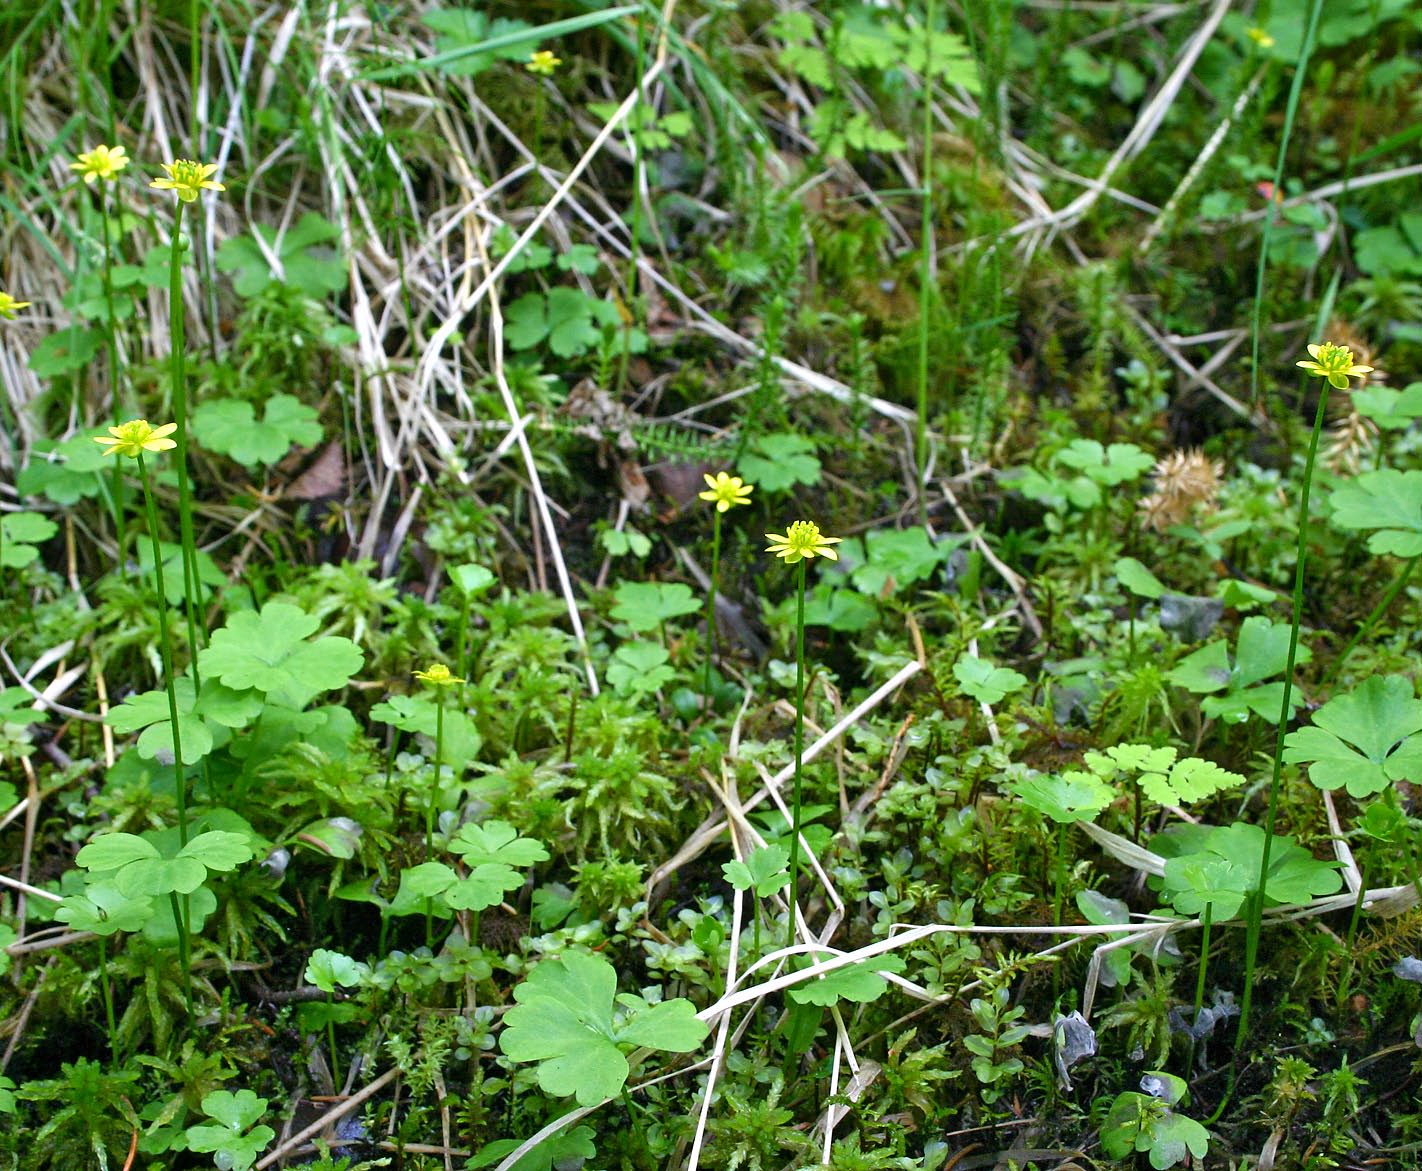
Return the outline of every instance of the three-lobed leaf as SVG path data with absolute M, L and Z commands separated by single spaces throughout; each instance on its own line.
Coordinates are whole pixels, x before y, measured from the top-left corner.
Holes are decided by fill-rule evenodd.
M 1335 489 L 1330 501 L 1333 523 L 1340 528 L 1371 532 L 1367 545 L 1370 552 L 1410 558 L 1422 555 L 1422 471 L 1410 470 L 1381 469 L 1364 473 Z
M 797 1004 L 830 1007 L 842 999 L 858 1003 L 870 1003 L 876 1000 L 887 990 L 888 984 L 880 973 L 885 971 L 899 973 L 905 969 L 905 962 L 898 956 L 884 955 L 840 968 L 787 990 L 788 998 Z
M 1382 792 L 1397 780 L 1422 780 L 1422 702 L 1415 697 L 1412 683 L 1403 676 L 1372 676 L 1351 692 L 1334 697 L 1313 714 L 1313 726 L 1296 730 L 1285 737 L 1285 762 L 1307 764 L 1309 777 L 1316 786 L 1329 791 L 1344 788 L 1356 799 Z
M 229 398 L 206 400 L 194 412 L 193 429 L 205 448 L 229 457 L 246 467 L 275 464 L 283 458 L 292 446 L 310 447 L 319 442 L 323 434 L 316 411 L 291 394 L 279 393 L 270 397 L 265 404 L 262 421 L 258 422 L 253 405 L 248 401 Z
M 525 868 L 549 859 L 549 854 L 545 846 L 535 839 L 520 836 L 513 826 L 501 820 L 494 820 L 481 825 L 472 823 L 464 825 L 450 844 L 450 851 L 462 856 L 467 865 L 500 864 L 516 868 Z
M 0 515 L 0 568 L 20 568 L 36 560 L 40 554 L 37 546 L 56 534 L 58 528 L 56 524 L 41 514 L 24 511 Z
M 693 594 L 689 586 L 679 582 L 668 583 L 635 581 L 620 583 L 614 592 L 615 603 L 610 615 L 638 633 L 653 630 L 665 621 L 700 611 L 702 604 Z
M 680 999 L 650 1005 L 636 996 L 616 997 L 617 973 L 604 958 L 571 952 L 557 959 L 544 961 L 513 991 L 517 1005 L 506 1014 L 499 1042 L 505 1055 L 518 1062 L 537 1062 L 539 1086 L 554 1096 L 574 1096 L 580 1106 L 594 1106 L 620 1092 L 631 1070 L 620 1043 L 675 1052 L 690 1052 L 706 1038 L 707 1029 L 688 1000 Z M 631 1011 L 619 1020 L 616 1003 Z
M 266 1111 L 267 1100 L 259 1097 L 249 1090 L 243 1089 L 234 1093 L 224 1090 L 211 1091 L 202 1099 L 201 1106 L 204 1113 L 220 1125 L 193 1125 L 185 1128 L 189 1150 L 216 1154 L 218 1166 L 235 1171 L 247 1171 L 261 1152 L 275 1137 L 275 1131 L 267 1125 L 255 1125 Z
M 1036 774 L 1014 785 L 1013 792 L 1024 804 L 1044 814 L 1057 823 L 1066 824 L 1082 820 L 1091 821 L 1116 798 L 1116 791 L 1091 772 L 1082 770 L 1074 770 L 1059 774 Z
M 789 884 L 788 864 L 790 852 L 786 846 L 774 843 L 752 850 L 744 860 L 735 860 L 722 864 L 723 877 L 735 888 L 742 891 L 753 889 L 758 896 L 766 897 L 779 891 Z
M 225 626 L 213 633 L 209 646 L 201 653 L 202 671 L 218 677 L 225 686 L 236 690 L 257 689 L 278 702 L 300 710 L 322 691 L 343 687 L 363 664 L 363 654 L 349 638 L 328 635 L 309 642 L 320 621 L 289 603 L 269 602 L 259 612 L 243 611 L 232 615 Z
M 953 673 L 964 693 L 977 701 L 991 705 L 999 702 L 1007 695 L 1018 691 L 1028 683 L 1027 677 L 1010 668 L 996 667 L 985 660 L 972 656 L 962 656 L 954 663 Z

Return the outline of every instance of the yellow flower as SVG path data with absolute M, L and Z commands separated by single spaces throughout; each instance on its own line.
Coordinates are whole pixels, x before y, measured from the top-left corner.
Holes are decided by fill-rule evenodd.
M 101 143 L 90 151 L 78 154 L 76 162 L 70 164 L 70 169 L 80 174 L 86 183 L 93 184 L 99 179 L 114 180 L 130 161 L 123 146 L 110 147 Z
M 1274 46 L 1275 40 L 1266 30 L 1258 26 L 1252 26 L 1246 30 L 1247 37 L 1262 49 L 1268 49 Z
M 225 186 L 208 178 L 217 170 L 217 164 L 206 164 L 179 158 L 172 163 L 161 164 L 168 177 L 152 180 L 150 188 L 175 191 L 183 202 L 191 203 L 198 199 L 202 190 L 225 191 Z
M 543 76 L 551 76 L 562 63 L 562 59 L 558 57 L 550 50 L 540 50 L 533 53 L 530 58 L 525 64 L 525 68 L 531 73 Z
M 819 555 L 831 560 L 838 560 L 838 553 L 830 546 L 840 542 L 842 538 L 827 537 L 822 535 L 816 523 L 808 521 L 798 521 L 790 524 L 786 535 L 765 534 L 766 538 L 774 543 L 766 549 L 791 564 Z
M 159 452 L 175 448 L 176 442 L 166 437 L 176 430 L 176 423 L 168 423 L 154 428 L 144 419 L 130 421 L 108 429 L 111 437 L 95 437 L 95 442 L 107 446 L 106 454 L 122 455 L 137 458 L 144 451 Z
M 416 679 L 432 687 L 445 687 L 465 683 L 464 679 L 454 676 L 447 666 L 442 663 L 434 663 L 424 671 L 417 671 L 413 673 Z
M 1372 366 L 1355 364 L 1352 350 L 1344 346 L 1326 342 L 1321 344 L 1311 344 L 1307 347 L 1313 361 L 1298 361 L 1296 365 L 1317 376 L 1325 378 L 1335 389 L 1347 389 L 1349 376 L 1366 379 L 1366 375 L 1374 371 Z
M 19 301 L 8 293 L 0 291 L 0 318 L 8 320 L 14 320 L 17 311 L 32 304 L 28 301 Z
M 719 513 L 725 513 L 736 505 L 746 505 L 750 503 L 750 494 L 754 489 L 754 485 L 744 483 L 742 479 L 722 471 L 717 473 L 714 478 L 709 474 L 703 474 L 709 489 L 698 494 L 700 499 L 714 503 Z

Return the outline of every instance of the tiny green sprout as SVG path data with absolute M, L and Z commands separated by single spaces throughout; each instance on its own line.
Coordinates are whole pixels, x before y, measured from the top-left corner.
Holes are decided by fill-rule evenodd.
M 563 61 L 550 50 L 539 50 L 532 53 L 529 59 L 525 64 L 525 69 L 530 73 L 541 76 L 552 76 Z
M 31 301 L 20 301 L 7 292 L 0 291 L 0 319 L 14 320 L 18 310 L 31 306 Z
M 104 144 L 99 144 L 90 151 L 81 153 L 77 156 L 76 161 L 70 164 L 70 169 L 78 173 L 86 184 L 94 185 L 98 180 L 112 181 L 124 170 L 130 161 L 123 146 L 110 147 Z
M 720 515 L 737 505 L 748 505 L 755 485 L 746 483 L 739 477 L 720 471 L 714 477 L 708 473 L 702 476 L 708 486 L 707 490 L 698 494 L 698 498 L 713 504 Z
M 174 191 L 183 203 L 195 202 L 204 190 L 224 191 L 226 186 L 209 178 L 217 171 L 217 164 L 209 164 L 183 159 L 178 159 L 171 163 L 160 164 L 167 176 L 150 181 L 149 187 L 154 189 Z
M 1313 375 L 1325 378 L 1334 389 L 1347 389 L 1349 376 L 1366 379 L 1366 375 L 1373 371 L 1373 366 L 1354 364 L 1352 350 L 1344 346 L 1326 342 L 1319 344 L 1311 344 L 1307 347 L 1312 359 L 1295 363 Z
M 155 452 L 170 450 L 176 447 L 175 441 L 166 437 L 176 431 L 176 423 L 169 423 L 154 427 L 145 420 L 137 419 L 109 428 L 109 436 L 93 438 L 95 443 L 107 446 L 104 454 L 120 455 L 138 459 L 144 451 Z

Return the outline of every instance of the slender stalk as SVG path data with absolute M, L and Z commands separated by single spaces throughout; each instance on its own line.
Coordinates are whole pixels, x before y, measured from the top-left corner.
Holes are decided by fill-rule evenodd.
M 1061 927 L 1062 921 L 1063 894 L 1065 885 L 1066 872 L 1067 833 L 1069 822 L 1058 822 L 1057 831 L 1054 903 L 1054 926 Z
M 333 1084 L 337 1093 L 340 1093 L 342 1080 L 340 1074 L 335 1038 L 334 1021 L 332 1013 L 334 1006 L 334 992 L 327 992 L 328 1015 L 327 1021 L 328 1044 L 330 1055 L 330 1061 Z
M 1329 382 L 1323 378 L 1308 449 L 1300 494 L 1296 562 L 1289 645 L 1283 675 L 1283 691 L 1269 791 L 1258 881 L 1255 896 L 1250 899 L 1247 924 L 1244 985 L 1239 1022 L 1236 1034 L 1236 1048 L 1242 1050 L 1246 1037 L 1252 1003 L 1253 985 L 1262 919 L 1263 902 L 1269 869 L 1281 780 L 1284 742 L 1288 727 L 1302 613 L 1309 530 L 1309 503 L 1318 447 L 1327 409 Z
M 1419 557 L 1413 557 L 1406 562 L 1384 595 L 1334 662 L 1325 682 L 1331 683 L 1337 677 L 1348 657 L 1377 621 L 1387 610 L 1403 588 L 1417 564 Z
M 933 153 L 932 114 L 932 43 L 936 12 L 935 0 L 926 0 L 925 19 L 925 63 L 922 85 L 923 102 L 922 119 L 920 262 L 918 353 L 915 450 L 919 494 L 918 507 L 920 523 L 927 523 L 927 487 L 928 337 L 928 324 L 933 276 L 933 188 L 932 175 Z
M 119 1052 L 118 1039 L 111 987 L 108 971 L 107 938 L 101 934 L 98 938 L 100 955 L 99 973 L 101 989 L 104 1004 L 111 1061 L 116 1068 L 119 1063 Z
M 1367 882 L 1366 865 L 1359 863 L 1359 885 L 1358 896 L 1354 904 L 1346 936 L 1344 952 L 1344 965 L 1339 981 L 1339 985 L 1335 1000 L 1335 1012 L 1341 1012 L 1349 992 L 1354 965 L 1354 943 L 1363 908 L 1364 899 L 1368 888 Z
M 169 891 L 169 902 L 175 925 L 178 943 L 180 966 L 182 974 L 184 997 L 190 1022 L 195 1012 L 193 991 L 190 967 L 191 963 L 187 902 L 186 895 L 181 900 L 176 892 Z
M 182 225 L 185 203 L 180 199 L 176 205 L 170 252 L 170 330 L 171 342 L 170 371 L 174 420 L 177 426 L 174 436 L 176 444 L 175 459 L 178 478 L 185 612 L 189 644 L 190 666 L 195 689 L 200 689 L 196 611 L 197 575 L 195 540 L 192 519 L 192 499 L 187 460 L 187 401 L 185 371 L 185 355 L 184 304 L 182 290 Z M 162 560 L 155 561 L 155 573 L 162 577 Z
M 160 640 L 160 647 L 170 719 L 175 771 L 175 790 L 180 844 L 186 846 L 188 839 L 185 774 L 182 754 L 179 715 L 176 691 L 176 676 L 173 663 L 172 641 L 161 558 L 161 546 L 158 535 L 158 515 L 145 462 L 141 453 L 136 457 L 144 496 L 148 527 L 155 560 L 155 588 Z
M 641 249 L 642 190 L 645 170 L 644 150 L 642 129 L 649 115 L 645 86 L 645 15 L 639 11 L 636 18 L 637 34 L 635 67 L 639 80 L 639 96 L 635 114 L 631 121 L 631 135 L 634 147 L 632 205 L 630 211 L 629 250 L 625 280 L 628 300 L 627 315 L 622 324 L 622 345 L 618 361 L 617 386 L 625 388 L 630 359 L 631 332 L 638 322 L 639 284 L 638 266 Z
M 122 382 L 116 339 L 116 319 L 112 280 L 112 253 L 109 228 L 108 199 L 108 181 L 101 179 L 99 183 L 101 202 L 101 230 L 103 234 L 103 285 L 106 308 L 105 327 L 111 407 L 116 417 L 132 414 L 124 395 L 124 410 L 120 412 L 120 399 Z M 112 468 L 113 490 L 112 507 L 118 545 L 118 564 L 122 574 L 127 561 L 127 530 L 122 521 L 125 502 L 125 482 L 119 462 L 115 460 Z
M 110 237 L 108 206 L 108 181 L 101 179 L 98 183 L 100 190 L 101 229 L 103 238 L 102 278 L 106 309 L 105 324 L 105 335 L 108 363 L 109 391 L 115 415 L 119 414 L 119 397 L 120 375 L 116 339 L 116 322 L 112 278 L 112 251 Z
M 788 890 L 789 913 L 788 918 L 787 947 L 793 946 L 795 941 L 802 819 L 802 788 L 805 673 L 804 664 L 804 646 L 806 563 L 803 558 L 798 563 L 797 572 L 795 729 L 794 736 L 794 768 L 792 798 L 792 817 L 789 867 L 790 883 Z
M 702 689 L 705 714 L 709 716 L 712 712 L 711 691 L 711 671 L 716 642 L 715 602 L 719 584 L 719 567 L 721 544 L 722 513 L 718 508 L 713 515 L 713 545 L 710 581 L 706 609 L 707 644 Z
M 1201 952 L 1197 976 L 1194 1003 L 1194 1014 L 1191 1024 L 1193 1030 L 1198 1023 L 1203 1006 L 1208 967 L 1213 904 L 1206 902 L 1201 917 L 1202 929 Z M 1192 1031 L 1189 1054 L 1186 1068 L 1188 1072 L 1193 1072 L 1197 1039 Z
M 185 768 L 183 760 L 170 627 L 162 567 L 157 511 L 145 462 L 141 452 L 136 457 L 144 496 L 146 512 L 155 565 L 155 589 L 159 622 L 160 646 L 169 711 L 174 761 L 174 785 L 180 845 L 186 846 L 188 841 Z M 170 892 L 170 901 L 177 931 L 180 963 L 184 985 L 184 995 L 190 1018 L 195 1012 L 190 967 L 189 936 L 189 910 L 186 895 L 180 900 L 176 892 Z
M 202 155 L 199 139 L 199 100 L 201 57 L 201 31 L 200 20 L 201 0 L 189 0 L 190 70 L 190 140 L 193 159 L 200 159 Z
M 435 811 L 439 802 L 442 765 L 442 752 L 444 733 L 444 688 L 440 686 L 437 690 L 436 701 L 436 725 L 434 773 L 429 803 L 426 814 L 426 861 L 433 861 Z M 426 944 L 432 947 L 433 933 L 433 900 L 426 900 Z
M 1315 40 L 1323 0 L 1313 0 L 1286 104 L 1285 116 L 1279 143 L 1272 189 L 1276 192 L 1282 190 L 1283 178 L 1297 110 Z M 1256 280 L 1251 328 L 1250 393 L 1251 404 L 1257 401 L 1259 389 L 1260 349 L 1262 329 L 1263 303 L 1269 252 L 1274 226 L 1278 218 L 1271 207 L 1270 214 L 1265 217 Z M 1248 1014 L 1241 1012 L 1241 1022 Z

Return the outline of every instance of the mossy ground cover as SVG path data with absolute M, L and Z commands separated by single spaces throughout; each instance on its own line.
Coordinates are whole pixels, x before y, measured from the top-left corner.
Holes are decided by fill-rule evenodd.
M 0 1168 L 761 1169 L 1418 1166 L 1422 1148 L 1422 727 L 1415 650 L 1422 613 L 1422 243 L 1418 12 L 1402 0 L 1276 0 L 1271 4 L 823 3 L 253 4 L 35 0 L 0 15 Z

